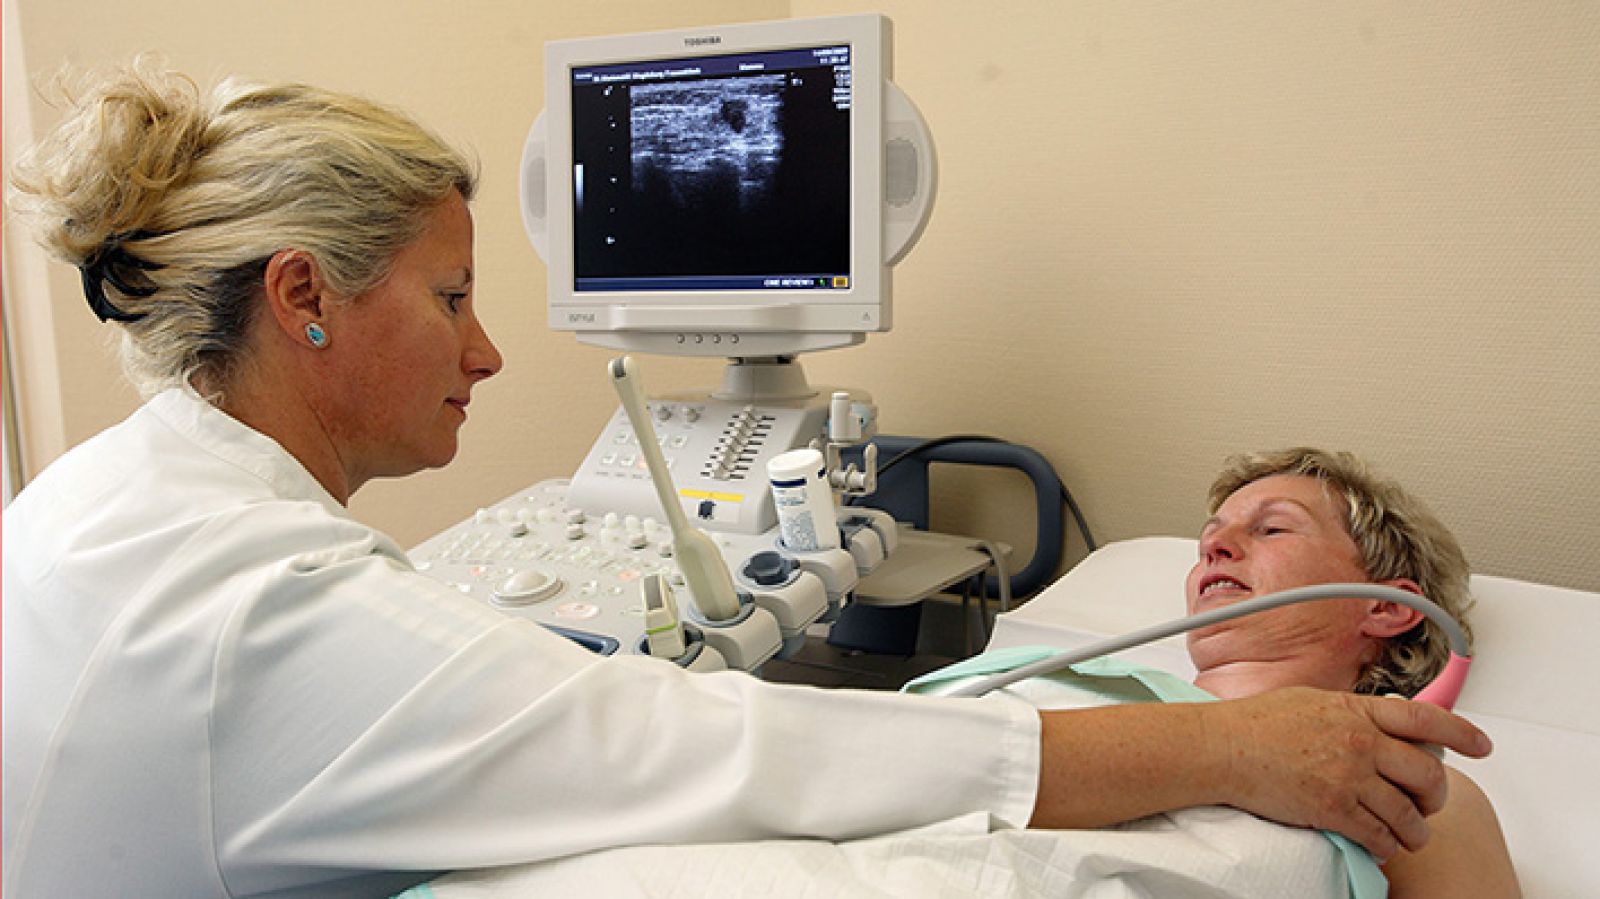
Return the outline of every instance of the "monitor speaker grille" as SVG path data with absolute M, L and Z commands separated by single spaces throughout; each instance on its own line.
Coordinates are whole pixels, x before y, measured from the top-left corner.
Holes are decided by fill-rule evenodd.
M 522 193 L 524 205 L 529 215 L 536 220 L 543 221 L 547 214 L 547 200 L 545 186 L 545 161 L 544 146 L 542 143 L 530 148 L 523 161 Z
M 885 142 L 885 200 L 892 207 L 903 207 L 915 200 L 918 188 L 919 160 L 917 147 L 909 140 L 897 137 Z

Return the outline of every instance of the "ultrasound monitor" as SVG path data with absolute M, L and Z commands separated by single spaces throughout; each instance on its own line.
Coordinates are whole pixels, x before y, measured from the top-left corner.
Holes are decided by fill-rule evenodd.
M 935 185 L 932 143 L 917 110 L 891 82 L 891 25 L 880 15 L 855 15 L 553 42 L 546 47 L 546 109 L 530 134 L 522 162 L 524 224 L 548 266 L 549 325 L 589 343 L 624 350 L 677 355 L 766 358 L 853 344 L 891 326 L 891 266 L 913 243 L 926 222 Z

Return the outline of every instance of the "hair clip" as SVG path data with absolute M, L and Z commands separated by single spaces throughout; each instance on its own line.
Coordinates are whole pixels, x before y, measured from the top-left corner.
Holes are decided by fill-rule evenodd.
M 140 230 L 113 234 L 83 263 L 79 265 L 83 289 L 90 308 L 102 322 L 110 320 L 126 323 L 141 320 L 147 313 L 128 313 L 111 302 L 105 292 L 104 283 L 109 283 L 118 291 L 127 296 L 145 298 L 156 294 L 159 288 L 152 284 L 134 284 L 128 279 L 129 274 L 159 270 L 164 267 L 132 255 L 122 246 L 125 241 L 144 240 L 158 235 L 154 232 Z

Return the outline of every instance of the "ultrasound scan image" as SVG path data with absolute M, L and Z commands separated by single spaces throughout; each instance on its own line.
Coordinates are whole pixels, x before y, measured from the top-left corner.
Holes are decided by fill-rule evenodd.
M 851 225 L 850 111 L 835 98 L 836 73 L 820 66 L 808 69 L 620 85 L 580 85 L 573 90 L 574 166 L 578 181 L 574 204 L 574 265 L 578 279 L 752 277 L 849 272 Z
M 635 189 L 670 198 L 671 204 L 681 209 L 735 206 L 744 212 L 760 206 L 771 194 L 784 149 L 782 97 L 786 79 L 781 73 L 698 81 L 635 86 L 631 89 L 632 175 Z

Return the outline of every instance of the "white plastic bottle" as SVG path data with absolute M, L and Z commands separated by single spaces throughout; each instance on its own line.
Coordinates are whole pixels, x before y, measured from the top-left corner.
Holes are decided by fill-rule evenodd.
M 802 448 L 783 453 L 770 460 L 767 467 L 783 544 L 791 551 L 804 552 L 835 549 L 840 546 L 840 533 L 833 495 L 827 479 L 823 454 L 816 449 Z

